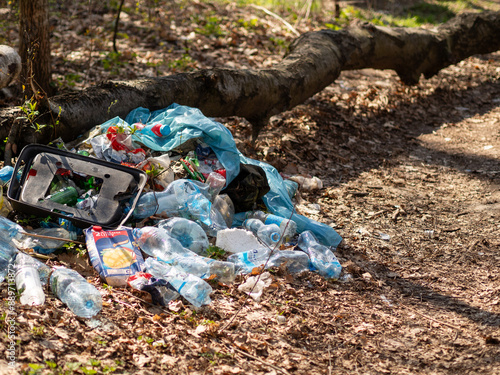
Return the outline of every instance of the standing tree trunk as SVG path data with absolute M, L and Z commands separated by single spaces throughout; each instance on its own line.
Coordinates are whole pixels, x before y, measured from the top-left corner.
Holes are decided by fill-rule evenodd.
M 20 10 L 20 40 L 19 53 L 21 57 L 22 63 L 21 81 L 24 86 L 25 94 L 28 99 L 34 95 L 38 98 L 42 97 L 46 98 L 52 94 L 50 85 L 51 79 L 50 33 L 49 26 L 49 13 L 48 0 L 20 0 L 19 4 Z

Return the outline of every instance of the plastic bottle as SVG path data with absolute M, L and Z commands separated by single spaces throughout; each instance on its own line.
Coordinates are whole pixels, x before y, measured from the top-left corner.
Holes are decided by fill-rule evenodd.
M 211 202 L 202 192 L 198 186 L 193 181 L 185 179 L 174 180 L 165 190 L 158 192 L 149 192 L 142 195 L 137 202 L 132 215 L 137 219 L 141 219 L 156 215 L 165 215 L 171 217 L 182 217 L 198 221 L 207 225 L 212 225 L 210 218 Z
M 211 303 L 210 294 L 212 290 L 211 286 L 206 282 L 197 276 L 183 272 L 175 267 L 159 261 L 151 257 L 145 260 L 147 271 L 157 278 L 165 279 L 167 281 L 176 289 L 179 294 L 196 307 L 200 307 Z
M 14 169 L 12 166 L 4 166 L 4 167 L 0 169 L 0 183 L 4 184 L 8 182 L 9 182 L 12 177 Z
M 20 243 L 20 248 L 33 248 L 37 252 L 43 254 L 49 254 L 62 247 L 66 243 L 72 240 L 76 240 L 77 236 L 75 232 L 66 230 L 66 229 L 59 227 L 54 227 L 52 228 L 37 228 L 28 232 L 28 233 Z M 51 237 L 60 238 L 61 240 L 48 238 L 30 237 L 29 233 L 33 233 L 33 234 Z
M 280 243 L 281 236 L 280 233 L 280 228 L 276 224 L 272 224 L 266 225 L 260 219 L 251 218 L 247 219 L 243 222 L 243 227 L 253 232 L 256 236 L 270 247 L 274 247 Z
M 74 206 L 77 202 L 78 197 L 79 195 L 77 189 L 71 186 L 68 186 L 57 191 L 53 194 L 50 195 L 46 197 L 46 199 L 60 204 L 64 204 L 70 206 Z
M 211 202 L 213 202 L 215 198 L 220 192 L 224 187 L 226 183 L 226 178 L 220 174 L 216 172 L 211 172 L 208 176 L 205 183 L 209 186 L 208 189 L 209 198 Z
M 187 248 L 198 254 L 202 254 L 209 246 L 208 238 L 205 232 L 201 226 L 195 222 L 184 218 L 175 217 L 158 222 L 158 227 L 164 230 L 172 237 L 176 239 L 181 243 L 183 247 Z
M 312 265 L 322 277 L 329 278 L 338 279 L 340 275 L 342 268 L 338 260 L 331 250 L 327 247 L 318 242 L 318 241 L 311 231 L 304 231 L 299 236 L 297 245 L 302 250 L 309 255 L 310 261 Z
M 302 251 L 286 250 L 279 251 L 274 251 L 267 264 L 266 268 L 271 267 L 280 267 L 283 263 L 290 274 L 299 273 L 311 270 L 310 260 L 308 255 Z
M 23 253 L 18 253 L 14 263 L 16 288 L 20 294 L 20 302 L 24 305 L 43 305 L 45 301 L 45 295 L 43 290 L 37 265 L 32 257 Z
M 251 273 L 254 268 L 262 266 L 266 263 L 272 250 L 266 247 L 260 247 L 250 251 L 233 254 L 228 257 L 226 260 L 235 264 L 236 274 L 242 274 Z
M 172 285 L 165 280 L 153 277 L 150 273 L 138 272 L 127 279 L 127 284 L 134 289 L 147 292 L 151 295 L 153 303 L 164 306 L 168 305 L 169 302 L 178 298 L 179 294 Z
M 233 283 L 235 279 L 235 263 L 229 262 L 221 261 L 205 257 L 198 256 L 196 257 L 177 257 L 166 263 L 169 263 L 174 266 L 180 268 L 185 272 L 196 276 L 205 279 L 212 277 L 224 283 Z
M 225 222 L 228 228 L 231 228 L 235 212 L 234 204 L 231 199 L 227 194 L 220 194 L 215 197 L 212 208 L 219 211 Z
M 207 225 L 203 223 L 199 223 L 202 227 L 208 236 L 212 237 L 216 237 L 218 232 L 222 230 L 227 229 L 227 225 L 225 219 L 219 210 L 212 205 L 210 212 L 210 220 L 211 224 Z
M 288 219 L 272 214 L 265 213 L 262 211 L 254 211 L 247 214 L 248 218 L 253 218 L 258 219 L 267 225 L 276 224 L 280 229 L 281 236 L 285 242 L 289 241 L 296 234 L 297 228 L 297 224 L 292 220 Z
M 11 243 L 7 242 L 0 238 L 0 284 L 4 280 L 9 271 L 9 264 L 13 265 L 14 260 L 18 251 Z
M 7 217 L 0 216 L 0 238 L 9 243 L 13 238 L 18 240 L 22 238 L 22 234 L 24 230 L 20 225 L 6 218 Z
M 102 298 L 99 292 L 93 285 L 88 283 L 83 276 L 73 270 L 62 267 L 54 269 L 50 278 L 50 284 L 52 292 L 64 303 L 69 307 L 72 312 L 81 317 L 90 318 L 97 314 L 102 308 Z
M 151 256 L 160 258 L 164 261 L 168 262 L 179 256 L 186 256 L 188 257 L 197 256 L 196 253 L 182 246 L 181 242 L 169 235 L 165 229 L 148 226 L 145 227 L 133 229 L 132 233 L 135 241 L 142 251 Z

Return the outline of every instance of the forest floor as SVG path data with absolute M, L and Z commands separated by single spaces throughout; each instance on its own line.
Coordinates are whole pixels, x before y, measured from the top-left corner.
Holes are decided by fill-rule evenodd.
M 342 281 L 327 281 L 313 272 L 297 276 L 274 272 L 274 281 L 257 303 L 237 290 L 241 280 L 230 286 L 214 285 L 213 303 L 198 310 L 181 301 L 164 308 L 148 304 L 131 290 L 104 288 L 85 257 L 60 253 L 52 264 L 65 264 L 83 273 L 103 294 L 104 308 L 95 320 L 78 319 L 48 291 L 46 305 L 30 308 L 16 303 L 18 346 L 16 371 L 26 373 L 215 374 L 500 374 L 500 53 L 473 56 L 412 87 L 403 85 L 393 71 L 369 70 L 343 72 L 337 81 L 295 109 L 276 116 L 260 135 L 254 146 L 250 141 L 251 126 L 241 118 L 217 119 L 231 130 L 239 148 L 246 156 L 266 161 L 285 173 L 318 176 L 323 182 L 323 189 L 297 192 L 297 211 L 331 226 L 344 238 L 336 253 L 344 268 Z M 150 16 L 131 10 L 122 16 L 118 44 L 122 56 L 110 59 L 113 14 L 108 11 L 68 6 L 58 10 L 53 39 L 54 77 L 67 88 L 77 89 L 107 78 L 128 79 L 214 66 L 257 68 L 270 66 L 284 55 L 283 46 L 295 37 L 281 21 L 253 7 L 240 8 L 194 2 L 181 8 L 159 7 Z M 295 27 L 302 32 L 320 27 L 308 19 Z M 2 332 L 0 350 L 4 354 L 9 341 Z M 209 28 L 221 32 L 218 37 L 201 34 Z M 0 373 L 11 373 L 2 355 Z M 210 26 L 200 20 L 209 13 L 214 17 Z M 16 29 L 11 30 L 9 42 L 16 44 Z M 2 300 L 7 297 L 6 287 L 1 290 Z

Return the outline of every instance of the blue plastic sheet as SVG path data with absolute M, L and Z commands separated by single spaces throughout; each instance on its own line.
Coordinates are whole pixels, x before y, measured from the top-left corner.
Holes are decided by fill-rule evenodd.
M 144 145 L 153 150 L 167 152 L 176 148 L 191 139 L 198 138 L 211 147 L 220 162 L 226 170 L 226 185 L 230 183 L 239 173 L 240 164 L 238 151 L 232 134 L 225 126 L 203 115 L 199 109 L 181 105 L 174 103 L 165 109 L 153 111 L 140 107 L 130 112 L 124 120 L 117 116 L 101 125 L 101 131 L 105 133 L 110 126 L 132 127 L 136 122 L 145 125 L 140 129 L 134 131 L 132 137 L 133 141 Z

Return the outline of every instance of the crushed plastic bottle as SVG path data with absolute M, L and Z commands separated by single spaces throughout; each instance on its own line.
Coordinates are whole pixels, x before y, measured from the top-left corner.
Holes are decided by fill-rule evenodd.
M 297 224 L 292 220 L 288 219 L 272 214 L 266 213 L 262 211 L 254 211 L 250 212 L 245 215 L 249 218 L 254 218 L 259 220 L 268 225 L 274 224 L 278 226 L 280 230 L 281 236 L 285 242 L 289 241 L 295 236 L 297 229 Z
M 203 279 L 207 279 L 213 277 L 219 281 L 227 284 L 235 282 L 235 263 L 230 262 L 221 261 L 205 257 L 198 256 L 196 257 L 177 257 L 166 263 L 169 263 L 174 266 L 181 269 L 185 272 L 194 275 Z
M 45 295 L 43 290 L 37 265 L 32 257 L 23 253 L 18 253 L 14 263 L 16 288 L 20 294 L 20 302 L 24 305 L 43 305 L 45 301 Z
M 267 264 L 266 268 L 273 267 L 279 267 L 284 264 L 289 273 L 293 274 L 311 270 L 311 266 L 309 256 L 305 253 L 301 251 L 287 250 L 283 250 L 279 251 L 275 251 L 270 258 Z
M 341 273 L 342 267 L 336 257 L 330 249 L 319 242 L 311 231 L 304 231 L 299 236 L 297 246 L 303 251 L 308 254 L 312 265 L 318 272 L 322 276 L 329 279 L 338 279 Z
M 159 221 L 157 225 L 160 228 L 164 230 L 172 237 L 176 239 L 181 243 L 183 247 L 187 248 L 198 254 L 204 253 L 209 246 L 208 238 L 205 232 L 201 226 L 195 222 L 184 218 L 176 217 Z
M 3 241 L 9 242 L 13 239 L 18 240 L 22 238 L 24 231 L 23 227 L 5 217 L 0 216 L 0 239 L 5 240 Z
M 219 211 L 226 224 L 227 228 L 231 228 L 233 221 L 235 210 L 234 205 L 230 197 L 226 194 L 220 194 L 216 196 L 216 197 L 213 203 L 212 208 Z
M 264 266 L 269 258 L 271 251 L 268 247 L 260 247 L 246 252 L 242 252 L 230 255 L 226 260 L 235 264 L 236 274 L 244 274 L 251 273 L 253 269 L 257 267 Z
M 148 226 L 145 227 L 133 229 L 132 233 L 135 240 L 140 249 L 150 256 L 161 258 L 163 260 L 168 262 L 178 256 L 189 257 L 197 256 L 196 253 L 182 246 L 181 242 L 169 235 L 165 229 Z
M 90 318 L 96 315 L 102 308 L 102 298 L 100 293 L 93 285 L 88 283 L 83 276 L 73 270 L 62 267 L 55 268 L 50 277 L 50 284 L 52 292 L 64 303 L 68 306 L 70 310 L 78 316 L 86 318 Z
M 129 286 L 137 290 L 144 291 L 150 294 L 152 299 L 153 303 L 158 304 L 163 306 L 167 306 L 169 302 L 178 298 L 179 294 L 172 285 L 165 280 L 153 277 L 151 274 L 143 272 L 138 272 L 128 278 L 127 283 Z
M 253 218 L 249 218 L 243 222 L 243 227 L 248 230 L 252 231 L 256 236 L 266 244 L 272 248 L 279 245 L 281 237 L 280 232 L 280 228 L 276 224 L 272 224 L 266 225 L 261 220 Z
M 196 307 L 200 307 L 211 303 L 210 295 L 212 291 L 211 286 L 206 282 L 200 278 L 194 275 L 186 273 L 173 266 L 166 264 L 151 257 L 145 260 L 147 271 L 157 278 L 163 279 L 169 282 L 176 290 L 183 297 L 190 303 Z
M 13 265 L 14 260 L 18 252 L 17 248 L 12 245 L 11 243 L 7 242 L 0 238 L 0 283 L 3 282 L 9 271 L 9 265 Z
M 29 248 L 33 248 L 38 253 L 45 254 L 49 254 L 62 247 L 66 243 L 77 239 L 77 235 L 75 232 L 59 227 L 54 227 L 52 228 L 38 228 L 25 232 L 28 233 L 21 241 L 19 241 L 19 247 L 24 249 Z M 30 237 L 29 233 L 51 237 L 60 238 L 61 240 L 50 238 Z
M 224 187 L 226 183 L 226 181 L 225 177 L 220 174 L 216 172 L 210 172 L 205 182 L 209 187 L 208 188 L 208 193 L 210 201 L 213 202 L 215 198 L 220 192 Z
M 132 215 L 137 219 L 143 219 L 155 215 L 165 215 L 169 217 L 182 217 L 200 222 L 207 225 L 213 224 L 210 219 L 211 203 L 209 199 L 203 194 L 197 184 L 190 180 L 184 179 L 180 179 L 172 182 L 164 191 L 158 192 L 149 192 L 142 195 L 137 202 Z

